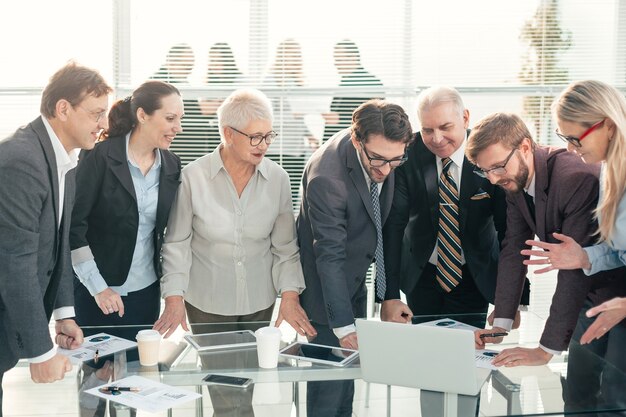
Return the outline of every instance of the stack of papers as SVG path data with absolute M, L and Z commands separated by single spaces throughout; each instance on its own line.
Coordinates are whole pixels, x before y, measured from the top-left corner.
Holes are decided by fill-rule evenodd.
M 133 408 L 147 411 L 152 413 L 164 411 L 183 403 L 199 398 L 202 395 L 188 391 L 138 376 L 131 376 L 86 391 L 86 393 L 105 399 L 107 399 Z M 132 391 L 123 390 L 116 392 L 114 396 L 111 392 L 124 386 L 124 389 L 132 389 Z
M 78 364 L 95 358 L 96 352 L 98 352 L 98 357 L 102 357 L 121 351 L 133 348 L 137 345 L 136 342 L 114 336 L 104 333 L 100 333 L 86 337 L 84 342 L 79 348 L 71 350 L 60 348 L 58 348 L 57 352 L 67 356 L 73 364 Z

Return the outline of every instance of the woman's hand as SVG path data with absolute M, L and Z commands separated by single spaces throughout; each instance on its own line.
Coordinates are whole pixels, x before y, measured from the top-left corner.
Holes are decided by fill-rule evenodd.
M 281 302 L 278 317 L 275 326 L 277 327 L 281 324 L 283 320 L 288 322 L 301 336 L 316 336 L 317 332 L 311 324 L 306 313 L 302 308 L 299 302 L 299 294 L 295 291 L 286 291 L 281 294 Z
M 160 318 L 154 324 L 153 329 L 159 331 L 160 334 L 165 334 L 164 338 L 168 338 L 176 329 L 180 324 L 185 331 L 189 331 L 186 319 L 186 312 L 182 296 L 169 296 L 165 298 L 165 308 Z
M 598 315 L 596 320 L 592 324 L 585 332 L 581 338 L 580 343 L 585 344 L 589 343 L 604 336 L 610 329 L 623 320 L 626 316 L 626 298 L 614 298 L 588 310 L 586 314 L 589 318 Z
M 528 240 L 525 243 L 530 246 L 535 246 L 544 250 L 535 250 L 525 249 L 520 252 L 525 256 L 537 256 L 539 259 L 529 259 L 522 261 L 526 265 L 544 265 L 545 267 L 533 272 L 536 274 L 540 274 L 554 270 L 560 269 L 564 270 L 581 269 L 590 269 L 591 267 L 587 254 L 579 244 L 575 240 L 568 236 L 557 233 L 553 233 L 554 238 L 562 242 L 558 244 L 553 244 L 540 241 Z
M 99 293 L 94 296 L 96 302 L 98 306 L 105 315 L 111 314 L 115 312 L 118 312 L 120 318 L 124 315 L 124 305 L 120 295 L 116 292 L 110 288 L 106 288 L 106 289 Z

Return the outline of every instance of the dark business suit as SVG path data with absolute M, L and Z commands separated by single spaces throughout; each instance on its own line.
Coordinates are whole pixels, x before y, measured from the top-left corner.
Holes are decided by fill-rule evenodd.
M 485 313 L 489 302 L 494 300 L 499 249 L 506 227 L 506 204 L 503 190 L 473 173 L 474 166 L 465 158 L 460 172 L 459 213 L 459 229 L 461 244 L 466 263 L 463 268 L 461 283 L 447 295 L 435 280 L 436 267 L 428 262 L 437 241 L 439 214 L 439 175 L 437 171 L 436 156 L 424 146 L 421 134 L 417 132 L 415 141 L 409 150 L 407 162 L 396 170 L 395 190 L 391 212 L 384 228 L 384 244 L 388 299 L 400 299 L 400 289 L 407 295 L 407 302 L 414 314 Z M 440 303 L 441 296 L 454 298 L 454 302 Z M 473 320 L 471 324 L 484 327 L 484 320 Z M 436 297 L 429 297 L 433 292 Z
M 0 143 L 0 381 L 3 373 L 13 367 L 19 358 L 31 358 L 39 356 L 51 350 L 53 346 L 49 330 L 49 323 L 53 310 L 62 307 L 73 306 L 72 285 L 73 278 L 68 240 L 69 226 L 68 216 L 71 214 L 74 194 L 74 169 L 66 173 L 63 213 L 59 228 L 59 179 L 54 151 L 43 121 L 39 117 Z
M 354 323 L 355 317 L 364 317 L 366 313 L 367 290 L 365 284 L 366 273 L 373 260 L 376 246 L 376 229 L 371 199 L 364 173 L 348 130 L 344 130 L 333 137 L 311 157 L 303 175 L 302 186 L 303 190 L 301 207 L 297 222 L 298 240 L 306 288 L 301 295 L 301 304 L 318 331 L 318 336 L 313 342 L 338 346 L 339 342 L 332 332 L 332 328 L 338 328 Z M 334 383 L 309 383 L 307 395 L 308 415 L 351 415 L 354 388 L 353 381 L 339 381 Z M 387 178 L 380 194 L 381 221 L 385 220 L 389 213 L 393 191 L 394 177 L 393 171 Z
M 583 247 L 591 245 L 595 242 L 594 234 L 598 226 L 592 215 L 598 200 L 599 182 L 599 165 L 584 163 L 579 156 L 564 149 L 538 146 L 534 152 L 535 184 L 535 217 L 533 218 L 522 193 L 507 193 L 507 230 L 500 257 L 495 307 L 495 317 L 512 319 L 519 303 L 527 268 L 523 263 L 524 257 L 519 252 L 527 247 L 525 241 L 536 236 L 542 241 L 557 243 L 551 234 L 557 232 L 570 236 Z M 580 270 L 559 270 L 557 277 L 557 286 L 553 297 L 549 315 L 540 342 L 542 346 L 557 351 L 566 350 L 575 329 L 581 309 L 586 302 L 595 305 L 613 297 L 626 295 L 625 267 L 613 270 L 602 272 L 589 277 Z
M 120 286 L 126 281 L 133 257 L 139 225 L 137 198 L 126 155 L 126 137 L 113 137 L 95 145 L 94 150 L 82 152 L 77 169 L 76 203 L 73 210 L 70 243 L 74 262 L 81 262 L 91 252 L 101 275 L 109 286 Z M 146 294 L 139 300 L 134 298 L 137 294 L 129 293 L 132 302 L 125 303 L 125 316 L 121 319 L 117 314 L 103 315 L 92 297 L 84 286 L 76 279 L 75 288 L 77 319 L 80 325 L 151 324 L 159 317 L 159 287 L 158 282 L 145 289 Z M 160 252 L 171 206 L 180 181 L 181 161 L 175 154 L 165 150 L 159 150 L 161 158 L 158 198 L 155 227 L 153 237 L 154 252 L 153 263 L 157 278 L 161 276 Z

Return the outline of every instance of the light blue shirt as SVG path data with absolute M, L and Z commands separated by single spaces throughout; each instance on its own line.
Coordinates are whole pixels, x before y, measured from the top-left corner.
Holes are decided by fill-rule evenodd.
M 617 208 L 615 223 L 613 232 L 611 242 L 603 242 L 593 246 L 584 248 L 591 264 L 591 270 L 583 269 L 585 274 L 591 275 L 601 271 L 612 269 L 626 265 L 626 193 L 624 193 Z M 603 194 L 602 180 L 599 195 L 600 202 L 602 200 Z M 605 167 L 603 162 L 602 171 L 603 178 Z
M 143 289 L 155 282 L 157 278 L 153 263 L 154 253 L 153 235 L 155 227 L 161 165 L 160 153 L 155 149 L 155 162 L 144 177 L 140 169 L 129 157 L 128 145 L 130 133 L 126 137 L 126 150 L 127 160 L 136 195 L 139 214 L 139 222 L 135 248 L 129 272 L 126 280 L 122 286 L 110 287 L 114 291 L 123 296 L 131 292 Z M 93 296 L 109 287 L 101 275 L 93 259 L 74 265 L 74 269 L 79 279 Z

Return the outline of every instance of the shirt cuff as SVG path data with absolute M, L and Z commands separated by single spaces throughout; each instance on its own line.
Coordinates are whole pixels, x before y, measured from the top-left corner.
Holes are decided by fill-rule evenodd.
M 281 293 L 280 291 L 281 296 L 286 292 L 292 291 L 297 293 L 298 294 L 302 294 L 300 293 L 304 290 L 302 288 L 294 287 L 288 287 L 281 289 Z
M 53 318 L 56 320 L 61 320 L 75 317 L 76 316 L 74 307 L 72 306 L 64 306 L 66 307 L 61 307 L 54 310 L 53 313 Z
M 73 268 L 79 280 L 88 290 L 91 295 L 94 296 L 108 288 L 107 284 L 99 271 L 95 261 L 92 259 L 82 262 L 73 264 Z
M 558 351 L 547 348 L 544 346 L 540 344 L 539 343 L 539 347 L 546 352 L 551 354 L 553 355 L 560 356 L 562 353 L 562 351 Z
M 42 355 L 38 356 L 34 358 L 29 358 L 26 360 L 30 363 L 41 363 L 51 359 L 56 355 L 56 346 L 49 351 Z
M 493 327 L 499 327 L 509 332 L 512 328 L 513 324 L 514 321 L 512 319 L 496 318 L 495 317 L 492 328 Z
M 354 324 L 349 325 L 338 328 L 333 328 L 333 332 L 338 339 L 341 339 L 351 333 L 352 333 L 356 332 L 356 328 Z

